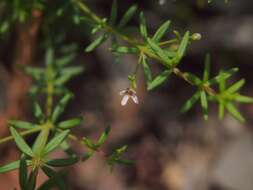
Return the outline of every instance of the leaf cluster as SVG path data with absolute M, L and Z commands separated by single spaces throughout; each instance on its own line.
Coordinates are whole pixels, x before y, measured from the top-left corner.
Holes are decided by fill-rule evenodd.
M 8 125 L 10 130 L 11 136 L 21 153 L 20 159 L 0 167 L 0 173 L 8 172 L 15 169 L 19 169 L 19 176 L 20 188 L 23 190 L 34 190 L 36 186 L 36 180 L 40 169 L 48 176 L 48 180 L 43 183 L 37 190 L 48 189 L 56 186 L 60 189 L 66 189 L 67 187 L 64 181 L 65 172 L 54 168 L 70 166 L 80 161 L 85 161 L 84 157 L 76 153 L 71 147 L 69 140 L 79 141 L 77 137 L 70 133 L 75 126 L 80 126 L 83 121 L 82 116 L 61 120 L 67 106 L 74 96 L 65 86 L 68 81 L 75 76 L 80 74 L 84 71 L 82 66 L 68 66 L 75 59 L 75 53 L 72 51 L 66 51 L 64 55 L 57 56 L 53 48 L 49 47 L 46 51 L 45 56 L 45 68 L 33 67 L 28 66 L 20 68 L 26 73 L 31 76 L 34 82 L 29 92 L 32 98 L 33 112 L 32 112 L 36 122 L 31 122 L 19 120 L 9 120 Z M 108 127 L 101 135 L 96 143 L 92 143 L 87 137 L 80 140 L 80 144 L 84 145 L 89 149 L 96 152 L 104 143 L 109 134 L 110 128 Z M 63 158 L 53 158 L 49 155 L 57 149 L 62 149 L 67 155 Z M 38 134 L 31 146 L 25 141 L 24 135 L 36 133 Z M 37 99 L 44 95 L 45 107 L 43 108 Z

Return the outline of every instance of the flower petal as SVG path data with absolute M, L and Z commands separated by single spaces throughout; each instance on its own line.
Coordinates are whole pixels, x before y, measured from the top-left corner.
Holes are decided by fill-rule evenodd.
M 121 95 L 124 95 L 127 91 L 128 90 L 122 90 L 122 92 L 121 90 L 119 94 Z
M 136 95 L 132 95 L 131 97 L 135 104 L 138 104 L 139 103 L 138 98 Z
M 124 106 L 127 104 L 129 97 L 129 95 L 125 94 L 127 95 L 124 95 L 121 101 L 121 105 Z

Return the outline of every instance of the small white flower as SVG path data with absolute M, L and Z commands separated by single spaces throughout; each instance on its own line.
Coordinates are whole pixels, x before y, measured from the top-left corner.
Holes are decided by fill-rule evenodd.
M 138 98 L 136 94 L 136 91 L 130 88 L 125 89 L 127 90 L 122 90 L 120 93 L 121 97 L 122 95 L 123 97 L 121 101 L 121 105 L 124 106 L 127 104 L 129 98 L 131 98 L 135 104 L 138 104 L 139 103 Z

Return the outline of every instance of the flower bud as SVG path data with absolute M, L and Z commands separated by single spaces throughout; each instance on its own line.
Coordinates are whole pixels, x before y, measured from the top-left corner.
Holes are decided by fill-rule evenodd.
M 195 41 L 200 40 L 201 40 L 202 37 L 200 33 L 194 33 L 193 35 L 192 33 L 191 39 Z

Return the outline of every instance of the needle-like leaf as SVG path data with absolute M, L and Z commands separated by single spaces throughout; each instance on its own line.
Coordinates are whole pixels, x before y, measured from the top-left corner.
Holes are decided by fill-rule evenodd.
M 90 52 L 92 51 L 102 44 L 109 36 L 105 33 L 101 35 L 97 38 L 87 47 L 86 46 L 85 52 Z
M 46 155 L 58 147 L 65 139 L 69 134 L 70 131 L 68 130 L 64 130 L 66 131 L 63 131 L 50 140 L 48 144 L 46 146 L 44 150 L 44 154 Z
M 240 80 L 229 87 L 226 91 L 227 93 L 232 94 L 238 91 L 238 89 L 239 91 L 241 87 L 245 84 L 245 80 L 243 79 Z
M 25 121 L 15 120 L 9 120 L 8 123 L 9 125 L 15 128 L 26 129 L 31 129 L 35 127 L 36 127 L 36 125 Z
M 181 112 L 184 112 L 182 113 L 186 112 L 191 109 L 196 102 L 197 102 L 200 97 L 200 95 L 199 91 L 197 92 L 189 99 L 188 99 L 182 107 L 181 110 Z
M 19 176 L 19 183 L 22 190 L 25 190 L 26 185 L 28 178 L 28 172 L 26 159 L 24 155 L 22 155 L 20 161 Z
M 148 36 L 147 28 L 146 24 L 146 20 L 142 11 L 140 14 L 140 32 L 141 34 L 144 38 L 145 40 Z
M 80 117 L 76 118 L 63 121 L 59 123 L 58 124 L 57 126 L 62 129 L 69 129 L 81 124 L 82 120 L 83 122 L 83 117 Z
M 121 28 L 127 25 L 127 24 L 133 16 L 137 9 L 137 6 L 136 5 L 132 5 L 125 13 L 119 23 L 118 27 Z
M 157 87 L 161 85 L 162 84 L 167 80 L 171 73 L 171 70 L 166 70 L 164 71 L 156 77 L 155 76 L 154 80 L 150 81 L 150 83 L 148 85 L 148 90 L 152 90 Z
M 235 117 L 238 121 L 243 122 L 246 120 L 244 118 L 232 103 L 226 103 L 225 106 L 227 110 L 231 113 L 231 115 Z
M 237 93 L 234 99 L 236 101 L 242 103 L 253 103 L 253 98 L 246 96 L 238 94 Z
M 109 22 L 109 23 L 112 27 L 115 23 L 117 18 L 117 8 L 118 10 L 117 6 L 118 8 L 117 4 L 117 0 L 113 0 L 111 11 Z
M 179 60 L 176 61 L 179 62 L 182 58 L 184 55 L 189 42 L 190 33 L 188 30 L 184 35 L 184 36 L 180 44 L 177 52 L 178 58 Z
M 159 47 L 160 46 L 156 44 L 152 39 L 148 38 L 147 37 L 147 41 L 149 45 L 156 55 L 158 55 L 169 67 L 172 63 L 172 62 L 166 52 L 166 51 Z
M 79 158 L 75 156 L 68 158 L 66 158 L 52 159 L 48 161 L 47 162 L 48 165 L 55 167 L 60 167 L 69 166 L 74 164 L 78 162 L 79 160 Z
M 64 174 L 62 171 L 58 172 L 56 172 L 50 168 L 48 167 L 42 167 L 43 172 L 51 179 L 53 179 L 54 184 L 56 184 L 57 185 L 59 189 L 63 190 L 67 190 L 67 187 L 65 183 L 63 178 L 61 178 L 65 175 Z M 42 188 L 39 190 L 47 190 L 46 188 Z
M 208 105 L 207 96 L 205 92 L 206 91 L 201 91 L 200 94 L 201 104 L 204 114 L 204 119 L 207 120 L 208 118 Z
M 111 129 L 109 125 L 108 127 L 106 127 L 105 131 L 101 134 L 96 144 L 98 147 L 102 146 L 107 138 L 109 134 Z
M 0 173 L 3 173 L 14 170 L 18 168 L 19 168 L 20 164 L 20 160 L 19 160 L 12 162 L 8 164 L 4 165 L 0 167 Z
M 160 26 L 152 38 L 153 41 L 156 42 L 160 42 L 160 41 L 163 37 L 168 29 L 170 25 L 171 21 L 167 20 L 169 21 L 167 21 Z
M 69 93 L 67 93 L 67 94 L 63 96 L 63 97 L 55 108 L 52 114 L 52 122 L 56 122 L 64 111 L 64 110 L 68 103 L 73 97 L 73 95 Z
M 27 155 L 31 156 L 32 158 L 34 155 L 34 154 L 32 150 L 27 144 L 19 133 L 12 127 L 10 127 L 10 131 L 14 139 L 16 144 L 21 151 Z
M 150 67 L 147 59 L 145 55 L 143 55 L 141 59 L 142 61 L 143 68 L 145 77 L 147 84 L 148 85 L 152 80 L 152 76 Z
M 235 73 L 238 71 L 238 68 L 234 68 L 230 69 L 231 70 L 221 72 L 219 75 L 211 79 L 207 82 L 208 85 L 212 85 L 218 83 L 219 83 L 223 80 L 225 80 L 229 78 Z

